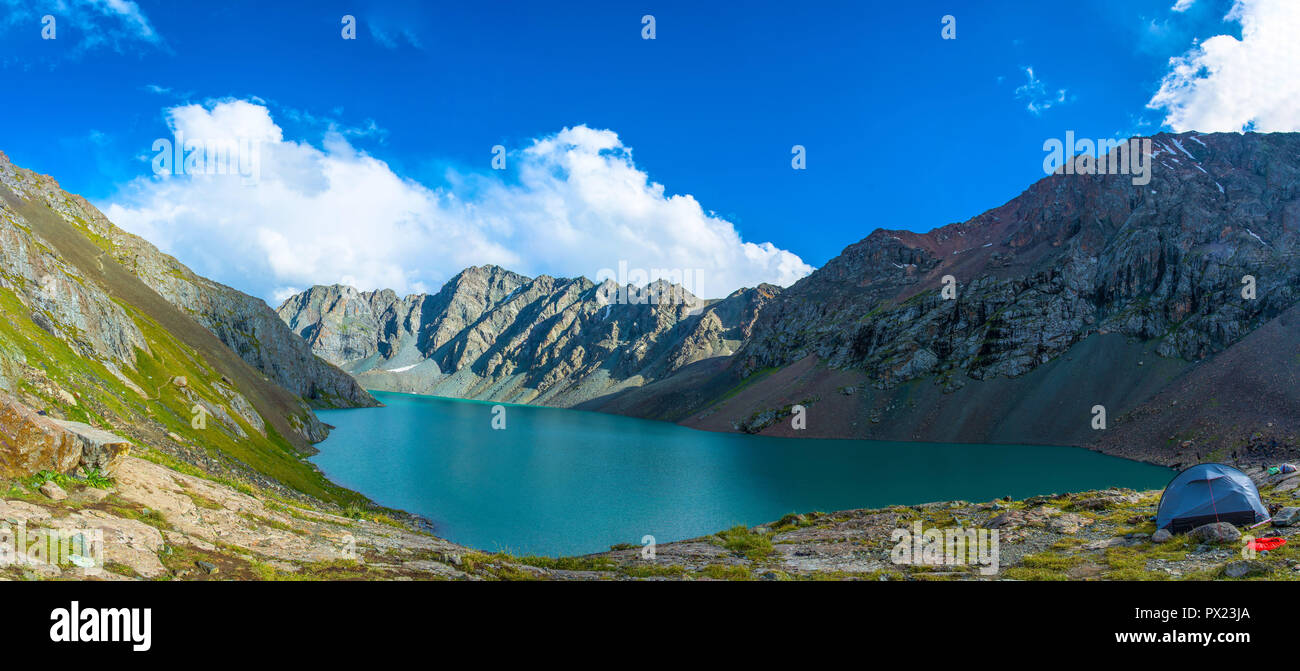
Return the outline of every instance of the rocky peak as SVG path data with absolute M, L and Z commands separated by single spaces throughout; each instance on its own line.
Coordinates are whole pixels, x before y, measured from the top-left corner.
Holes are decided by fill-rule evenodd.
M 348 305 L 364 294 L 316 287 L 285 302 L 280 317 L 306 339 L 318 354 L 345 367 L 371 388 L 465 397 L 572 405 L 627 384 L 637 385 L 665 376 L 694 361 L 731 354 L 747 334 L 759 307 L 780 290 L 768 284 L 757 290 L 741 290 L 718 302 L 699 299 L 679 285 L 660 280 L 642 287 L 620 286 L 610 280 L 598 285 L 585 278 L 526 277 L 491 265 L 461 271 L 434 295 L 411 295 L 380 313 Z M 342 323 L 355 320 L 345 339 Z
M 1146 339 L 1162 339 L 1161 354 L 1197 359 L 1220 350 L 1261 321 L 1277 314 L 1295 300 L 1297 268 L 1294 259 L 1297 175 L 1300 134 L 1182 134 L 1151 137 L 1151 183 L 1136 186 L 1131 175 L 1050 175 L 1008 203 L 963 222 L 920 233 L 878 229 L 781 295 L 760 318 L 754 338 L 744 350 L 752 358 L 750 368 L 787 364 L 810 353 L 838 365 L 864 366 L 880 372 L 880 384 L 894 384 L 904 377 L 953 371 L 976 377 L 1020 374 L 1055 356 L 1092 332 L 1115 331 Z M 1242 301 L 1238 292 L 1244 275 L 1254 275 L 1261 284 L 1258 301 Z M 958 300 L 944 301 L 937 291 L 948 274 L 960 285 Z

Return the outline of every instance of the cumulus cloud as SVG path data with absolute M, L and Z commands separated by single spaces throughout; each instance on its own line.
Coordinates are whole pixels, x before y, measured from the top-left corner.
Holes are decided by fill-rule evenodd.
M 189 165 L 189 174 L 141 177 L 127 184 L 101 208 L 113 222 L 154 242 L 204 275 L 278 303 L 298 287 L 339 282 L 366 289 L 391 288 L 401 293 L 435 289 L 465 266 L 493 263 L 527 274 L 595 277 L 602 269 L 619 267 L 702 271 L 694 293 L 713 298 L 762 281 L 788 285 L 812 270 L 799 257 L 774 245 L 744 241 L 734 225 L 708 212 L 690 195 L 668 193 L 634 164 L 631 151 L 614 132 L 578 125 L 538 139 L 507 155 L 507 171 L 450 172 L 446 185 L 434 188 L 398 175 L 385 162 L 353 147 L 343 133 L 328 130 L 319 145 L 287 139 L 266 106 L 241 99 L 169 108 L 167 121 L 182 143 L 216 143 L 254 151 L 258 170 L 243 170 L 249 162 L 230 160 L 231 174 L 203 174 L 202 165 Z M 159 156 L 145 156 L 158 166 Z
M 1193 130 L 1208 132 L 1257 131 L 1300 131 L 1300 44 L 1295 37 L 1300 31 L 1300 3 L 1293 0 L 1236 0 L 1224 20 L 1241 23 L 1241 39 L 1225 34 L 1213 36 L 1184 54 L 1170 59 L 1170 69 L 1147 107 L 1165 111 L 1164 124 L 1178 132 Z

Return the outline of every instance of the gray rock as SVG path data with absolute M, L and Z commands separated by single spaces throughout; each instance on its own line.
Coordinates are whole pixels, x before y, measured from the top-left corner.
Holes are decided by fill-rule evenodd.
M 79 465 L 87 469 L 94 469 L 105 475 L 112 475 L 128 454 L 132 445 L 129 441 L 110 432 L 79 422 L 60 420 L 51 420 L 76 437 L 81 449 Z
M 68 498 L 68 493 L 58 485 L 52 481 L 48 481 L 40 486 L 39 490 L 47 497 L 55 501 L 61 501 Z
M 1225 544 L 1239 541 L 1242 533 L 1232 524 L 1224 522 L 1217 522 L 1198 527 L 1189 534 L 1191 538 L 1209 543 Z
M 1285 527 L 1293 525 L 1300 521 L 1300 507 L 1289 506 L 1283 508 L 1273 515 L 1272 522 L 1273 526 L 1280 527 Z
M 83 501 L 87 503 L 97 503 L 101 501 L 109 495 L 110 491 L 93 487 L 87 486 L 74 493 L 73 497 L 79 501 Z
M 1160 529 L 1152 534 L 1151 541 L 1155 543 L 1164 543 L 1172 539 L 1172 533 L 1167 529 Z
M 313 353 L 353 374 L 370 389 L 569 406 L 586 401 L 631 379 L 642 385 L 668 376 L 694 362 L 732 354 L 747 337 L 758 312 L 782 289 L 768 284 L 737 290 L 724 299 L 708 302 L 693 295 L 682 284 L 659 280 L 643 287 L 658 299 L 640 303 L 635 291 L 620 300 L 615 282 L 597 284 L 586 278 L 527 277 L 493 265 L 467 268 L 447 282 L 436 294 L 415 294 L 402 298 L 391 290 L 361 291 L 347 285 L 317 286 L 289 298 L 277 310 L 280 318 L 309 344 Z M 773 410 L 767 416 L 744 422 L 744 429 L 757 431 L 785 416 Z M 922 368 L 935 359 L 919 354 L 912 356 Z
M 991 529 L 1013 529 L 1022 526 L 1025 522 L 1025 516 L 1019 511 L 1012 510 L 1000 514 L 986 521 L 982 526 Z
M 207 574 L 211 575 L 219 573 L 219 567 L 212 563 L 204 561 L 195 561 L 196 566 L 202 570 Z
M 1246 560 L 1238 560 L 1226 564 L 1223 569 L 1224 575 L 1231 578 L 1240 578 L 1255 575 L 1263 575 L 1271 572 L 1272 568 L 1269 566 L 1256 561 Z

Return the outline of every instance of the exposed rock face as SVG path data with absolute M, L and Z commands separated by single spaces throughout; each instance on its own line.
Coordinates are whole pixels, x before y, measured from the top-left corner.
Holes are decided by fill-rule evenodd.
M 313 355 L 310 348 L 286 329 L 273 310 L 261 300 L 198 275 L 172 257 L 161 252 L 150 243 L 115 226 L 95 208 L 79 196 L 37 190 L 33 195 L 42 196 L 66 218 L 100 241 L 110 256 L 168 301 L 199 322 L 250 365 L 264 373 L 276 383 L 319 407 L 347 407 L 375 405 L 375 401 L 349 376 Z
M 63 192 L 54 180 L 14 166 L 0 153 L 0 182 L 19 199 L 44 205 L 96 242 L 103 254 L 96 262 L 101 266 L 108 257 L 209 330 L 229 348 L 281 386 L 323 408 L 374 405 L 374 400 L 347 375 L 315 357 L 299 338 L 294 338 L 265 302 L 199 276 L 146 241 L 115 226 L 82 197 Z M 147 350 L 143 336 L 123 311 L 94 286 L 86 286 L 83 275 L 59 259 L 33 260 L 29 230 L 16 207 L 6 207 L 0 229 L 0 248 L 33 293 L 39 307 L 52 313 L 46 321 L 71 327 L 84 335 L 97 353 L 130 362 L 136 347 Z
M 8 395 L 0 392 L 0 477 L 23 477 L 45 470 L 69 474 L 78 467 L 93 468 L 106 475 L 112 475 L 128 453 L 131 445 L 126 439 L 82 423 L 57 420 L 39 414 Z
M 87 469 L 94 469 L 107 476 L 113 475 L 129 452 L 132 445 L 128 440 L 104 430 L 96 428 L 81 422 L 55 419 L 55 424 L 74 436 L 74 441 L 80 443 L 80 454 L 79 465 Z
M 76 422 L 62 427 L 63 434 L 78 436 L 91 466 L 111 469 L 120 458 L 115 443 L 94 432 L 98 428 L 122 435 L 141 448 L 155 449 L 207 471 L 256 483 L 284 495 L 347 496 L 301 459 L 329 430 L 312 412 L 312 406 L 374 405 L 374 399 L 347 374 L 319 358 L 261 301 L 200 277 L 142 240 L 118 229 L 85 200 L 62 190 L 54 179 L 17 167 L 0 153 L 0 328 L 0 388 L 23 404 L 49 414 L 49 419 Z M 68 454 L 52 448 L 38 460 L 51 470 L 66 470 Z M 15 464 L 15 471 L 37 465 Z
M 587 408 L 680 421 L 703 429 L 732 430 L 754 417 L 816 396 L 804 436 L 1097 445 L 1106 451 L 1173 464 L 1294 452 L 1300 427 L 1300 386 L 1293 359 L 1300 346 L 1295 307 L 1300 296 L 1300 134 L 1183 134 L 1152 137 L 1151 183 L 1136 186 L 1131 175 L 1051 175 L 1006 204 L 968 220 L 923 233 L 879 229 L 773 299 L 761 312 L 751 334 L 726 367 L 677 376 L 615 398 L 593 401 Z M 1093 405 L 1104 405 L 1110 421 L 1105 431 L 1090 428 Z M 794 436 L 787 422 L 775 422 L 762 433 Z M 944 297 L 945 276 L 955 279 L 955 298 Z M 1198 435 L 1194 449 L 1175 449 Z
M 80 459 L 80 446 L 70 433 L 10 397 L 3 395 L 0 399 L 0 451 L 0 475 L 7 477 L 21 477 L 45 470 L 67 473 L 76 467 Z
M 1295 259 L 1300 206 L 1296 199 L 1300 181 L 1300 134 L 1251 135 L 1186 133 L 1154 136 L 1151 184 L 1138 187 L 1128 175 L 1055 175 L 1039 181 L 1015 200 L 967 221 L 920 234 L 879 229 L 785 292 L 760 318 L 756 336 L 742 349 L 745 369 L 785 365 L 812 353 L 832 366 L 856 366 L 870 371 L 875 385 L 890 386 L 925 375 L 975 379 L 1024 374 L 1094 333 L 1114 332 L 1157 342 L 1160 356 L 1199 359 L 1214 354 L 1297 301 L 1300 266 Z M 956 299 L 944 300 L 939 290 L 946 274 L 958 282 Z M 1255 277 L 1257 299 L 1242 298 L 1243 276 Z
M 361 292 L 346 286 L 315 287 L 289 299 L 278 309 L 281 318 L 321 356 L 352 373 L 369 388 L 518 402 L 570 405 L 663 377 L 701 359 L 729 356 L 749 334 L 761 307 L 780 291 L 772 285 L 740 290 L 723 300 L 702 301 L 680 287 L 660 280 L 639 290 L 625 286 L 622 299 L 614 283 L 597 285 L 584 278 L 526 277 L 491 265 L 467 269 L 450 280 L 438 293 L 398 297 L 391 291 Z

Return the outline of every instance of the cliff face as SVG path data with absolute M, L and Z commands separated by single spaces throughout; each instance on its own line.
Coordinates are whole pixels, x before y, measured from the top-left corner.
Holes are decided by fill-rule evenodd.
M 971 219 L 923 233 L 879 229 L 770 301 L 729 365 L 591 403 L 589 408 L 676 420 L 702 428 L 794 435 L 787 422 L 768 422 L 773 411 L 798 402 L 809 407 L 808 436 L 900 439 L 1095 444 L 1113 452 L 1132 439 L 1158 443 L 1126 448 L 1126 455 L 1189 464 L 1195 455 L 1177 452 L 1163 429 L 1137 433 L 1154 411 L 1134 412 L 1160 393 L 1166 408 L 1205 384 L 1181 384 L 1192 371 L 1232 363 L 1232 378 L 1271 394 L 1269 403 L 1204 404 L 1206 430 L 1195 432 L 1206 456 L 1214 449 L 1239 450 L 1260 428 L 1293 445 L 1300 426 L 1280 410 L 1300 404 L 1300 385 L 1276 379 L 1278 363 L 1300 353 L 1294 331 L 1278 327 L 1272 349 L 1221 357 L 1259 327 L 1275 323 L 1300 297 L 1297 231 L 1300 227 L 1300 134 L 1186 134 L 1153 136 L 1150 184 L 1134 185 L 1131 175 L 1052 175 L 1037 182 L 1016 199 Z M 1111 423 L 1105 432 L 1090 427 L 1092 406 L 1105 405 Z M 943 296 L 945 275 L 955 280 L 955 298 Z M 1204 371 L 1196 379 L 1225 379 L 1223 374 Z
M 833 366 L 855 366 L 871 371 L 874 385 L 889 386 L 924 375 L 940 375 L 959 386 L 969 379 L 1022 375 L 1093 334 L 1111 332 L 1157 342 L 1159 355 L 1194 360 L 1216 353 L 1296 302 L 1300 263 L 1295 262 L 1300 135 L 1187 134 L 1154 136 L 1151 184 L 1138 187 L 1128 175 L 1055 175 L 1041 180 L 1012 202 L 967 221 L 920 234 L 879 229 L 782 295 L 761 317 L 756 336 L 742 349 L 745 371 L 789 364 L 811 353 Z M 938 290 L 946 274 L 957 280 L 957 298 L 946 301 Z M 1242 298 L 1243 276 L 1255 277 L 1257 299 Z
M 199 322 L 238 355 L 277 384 L 309 401 L 314 406 L 323 408 L 369 406 L 376 403 L 351 377 L 314 355 L 309 346 L 287 329 L 272 309 L 261 300 L 198 275 L 172 257 L 161 252 L 150 243 L 113 225 L 95 208 L 77 195 L 53 194 L 47 198 L 65 218 L 79 227 L 115 260 L 169 302 Z
M 82 198 L 64 192 L 53 179 L 14 166 L 0 153 L 0 311 L 0 387 L 23 405 L 45 411 L 49 416 L 117 431 L 140 447 L 220 473 L 237 474 L 247 480 L 326 497 L 342 492 L 298 457 L 327 434 L 304 398 L 321 405 L 374 404 L 373 398 L 344 373 L 322 361 L 260 301 L 200 277 L 140 239 L 120 231 Z
M 583 278 L 526 277 L 491 265 L 467 269 L 450 280 L 439 292 L 398 298 L 392 291 L 362 292 L 343 286 L 315 287 L 289 299 L 278 310 L 280 317 L 320 355 L 352 373 L 369 388 L 472 398 L 567 406 L 669 375 L 695 361 L 730 355 L 748 335 L 760 307 L 780 291 L 771 285 L 741 290 L 720 301 L 701 301 L 676 285 L 660 282 L 644 288 L 644 301 L 633 287 L 622 300 L 614 283 L 599 286 Z

